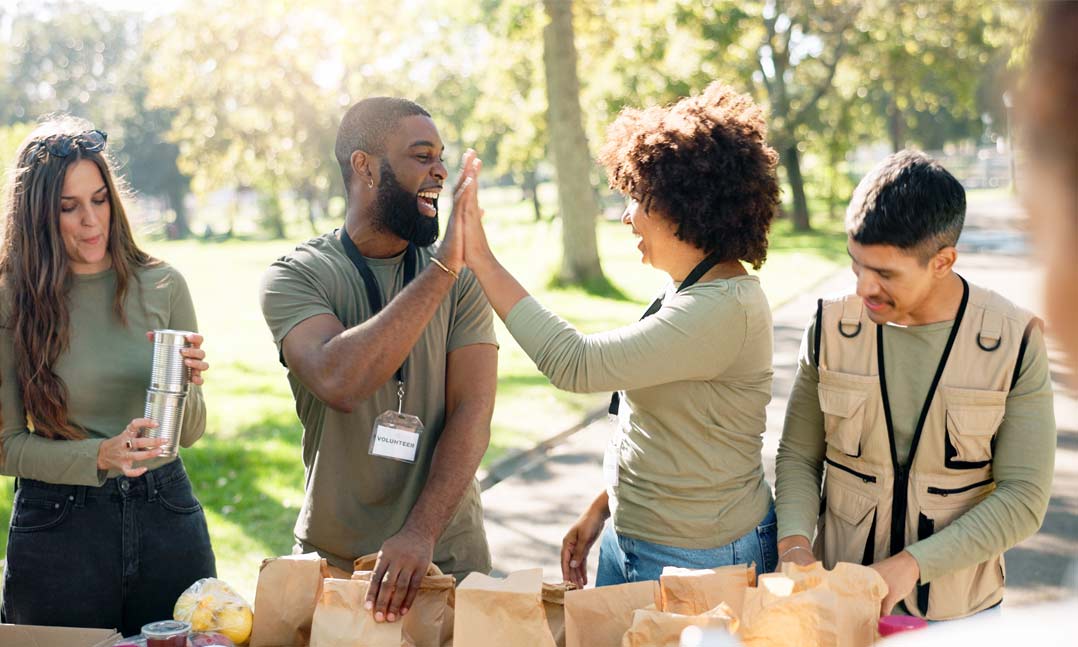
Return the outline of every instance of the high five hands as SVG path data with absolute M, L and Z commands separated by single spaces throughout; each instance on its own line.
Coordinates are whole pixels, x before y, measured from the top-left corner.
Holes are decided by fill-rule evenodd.
M 482 164 L 475 151 L 469 148 L 463 156 L 460 175 L 454 186 L 453 205 L 444 240 L 438 251 L 438 260 L 456 272 L 490 255 L 490 251 L 481 222 L 484 211 L 479 207 L 478 196 L 478 182 Z

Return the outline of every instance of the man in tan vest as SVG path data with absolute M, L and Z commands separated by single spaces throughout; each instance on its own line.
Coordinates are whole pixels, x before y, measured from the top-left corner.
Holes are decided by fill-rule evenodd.
M 846 215 L 848 250 L 857 279 L 857 294 L 819 302 L 815 318 L 805 332 L 777 459 L 777 504 L 780 561 L 808 564 L 820 558 L 829 569 L 841 561 L 873 566 L 890 587 L 880 612 L 902 611 L 935 620 L 960 618 L 994 607 L 1002 601 L 1005 572 L 1002 553 L 1038 530 L 1047 509 L 1053 469 L 1056 431 L 1047 358 L 1039 320 L 989 290 L 971 284 L 953 271 L 965 210 L 965 193 L 956 179 L 934 161 L 917 152 L 904 151 L 889 157 L 858 184 Z

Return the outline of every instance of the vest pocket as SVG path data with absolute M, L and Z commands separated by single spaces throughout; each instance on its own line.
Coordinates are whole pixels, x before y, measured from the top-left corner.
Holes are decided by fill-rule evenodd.
M 946 408 L 945 465 L 952 469 L 970 469 L 983 467 L 992 461 L 992 442 L 1005 413 L 1007 392 L 965 389 L 942 387 Z
M 917 610 L 925 617 L 932 620 L 943 620 L 963 617 L 987 608 L 998 602 L 1002 595 L 1003 579 L 1003 564 L 1001 555 L 978 564 L 941 576 L 924 585 L 918 585 L 913 595 L 905 601 L 909 607 L 915 600 Z M 922 498 L 918 521 L 918 541 L 940 531 L 989 495 L 994 489 L 994 481 L 989 479 L 965 485 L 929 486 Z
M 816 550 L 827 568 L 832 568 L 839 562 L 861 564 L 870 552 L 869 546 L 874 543 L 873 530 L 875 526 L 876 498 L 862 483 L 871 483 L 860 479 L 854 482 L 855 477 L 828 467 L 825 488 L 826 505 L 823 513 L 821 538 L 821 544 Z
M 863 431 L 867 393 L 833 387 L 822 383 L 817 387 L 821 410 L 824 415 L 825 435 L 827 444 L 849 456 L 858 458 L 861 454 L 861 438 Z

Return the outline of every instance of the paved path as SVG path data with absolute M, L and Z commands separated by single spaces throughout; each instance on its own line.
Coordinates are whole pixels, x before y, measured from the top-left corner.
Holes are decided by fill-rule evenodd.
M 612 424 L 603 416 L 483 492 L 487 527 L 496 571 L 503 573 L 541 565 L 548 580 L 560 580 L 559 551 L 563 534 L 603 486 L 601 467 L 604 445 Z M 1008 606 L 1064 595 L 1066 581 L 1074 581 L 1070 565 L 1078 555 L 1078 397 L 1060 385 L 1065 375 L 1058 352 L 1050 346 L 1056 389 L 1056 413 L 1059 435 L 1053 491 L 1048 515 L 1041 531 L 1008 552 Z M 971 204 L 970 215 L 960 248 L 959 272 L 972 281 L 995 290 L 1021 305 L 1040 313 L 1040 273 L 1027 257 L 1027 246 L 1014 204 Z M 845 269 L 806 294 L 775 310 L 775 378 L 764 442 L 764 460 L 768 481 L 774 484 L 774 463 L 787 398 L 796 368 L 796 361 L 802 330 L 814 313 L 816 297 L 853 288 L 853 275 Z M 589 561 L 593 582 L 597 547 Z

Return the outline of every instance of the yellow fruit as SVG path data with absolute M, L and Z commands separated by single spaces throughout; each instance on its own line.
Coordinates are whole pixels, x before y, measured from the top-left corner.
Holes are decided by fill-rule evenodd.
M 250 636 L 253 623 L 253 615 L 249 607 L 245 606 L 226 606 L 217 614 L 216 631 L 224 635 L 237 644 L 245 643 Z
M 214 609 L 200 602 L 197 606 L 190 619 L 191 629 L 199 632 L 212 630 L 215 623 L 215 616 Z

